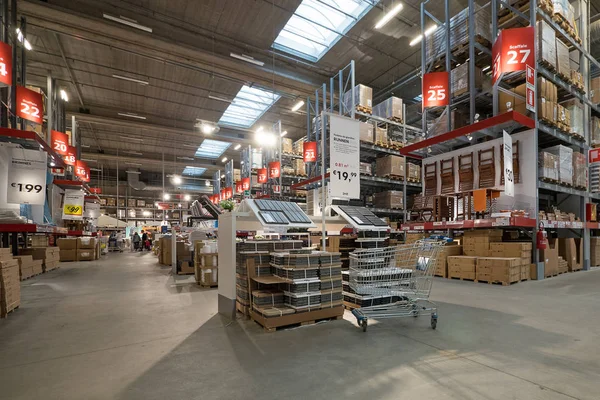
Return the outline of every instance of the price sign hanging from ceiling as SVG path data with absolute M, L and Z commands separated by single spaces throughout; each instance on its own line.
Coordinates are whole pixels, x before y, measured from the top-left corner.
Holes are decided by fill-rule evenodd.
M 280 176 L 280 162 L 278 161 L 272 161 L 274 162 L 269 162 L 269 178 L 272 179 L 279 178 Z
M 448 85 L 449 77 L 449 72 L 434 72 L 424 74 L 422 78 L 422 102 L 423 108 L 442 106 L 445 106 L 449 104 L 449 89 Z
M 257 170 L 257 181 L 260 185 L 261 184 L 267 183 L 267 168 L 262 168 Z
M 67 146 L 67 154 L 63 156 L 64 163 L 70 166 L 75 166 L 77 161 L 76 156 L 77 151 L 75 147 L 71 146 Z
M 17 116 L 38 124 L 43 124 L 43 99 L 41 94 L 21 86 L 17 86 L 16 89 Z
M 330 118 L 330 176 L 330 195 L 335 198 L 355 199 L 360 198 L 360 185 L 359 170 L 360 162 L 359 157 L 360 143 L 359 139 L 360 131 L 360 122 L 348 118 L 331 115 Z
M 69 139 L 68 135 L 62 132 L 51 130 L 51 143 L 52 149 L 60 155 L 67 155 L 69 146 Z
M 535 73 L 535 31 L 534 27 L 524 27 L 520 28 L 505 29 L 500 32 L 492 48 L 493 71 L 492 72 L 492 83 L 495 83 L 505 73 L 519 71 L 525 71 L 528 65 Z
M 4 87 L 12 85 L 12 47 L 7 44 L 3 42 L 0 42 L 0 86 Z
M 316 162 L 317 160 L 317 142 L 304 142 L 303 145 L 303 161 L 306 162 Z
M 11 158 L 8 170 L 7 191 L 7 203 L 18 204 L 44 205 L 46 196 L 47 153 L 35 150 L 27 150 L 19 148 L 13 148 L 11 154 Z

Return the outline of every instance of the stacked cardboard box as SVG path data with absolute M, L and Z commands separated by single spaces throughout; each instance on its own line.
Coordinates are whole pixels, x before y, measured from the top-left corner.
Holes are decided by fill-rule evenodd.
M 570 132 L 571 128 L 571 123 L 572 125 L 570 111 L 566 108 L 560 104 L 556 104 L 556 122 L 560 128 L 564 131 Z
M 515 94 L 510 94 L 503 91 L 498 91 L 499 111 L 502 113 L 510 111 L 516 111 L 522 114 L 526 114 L 527 112 L 525 99 L 526 95 L 526 85 L 522 84 L 510 90 Z M 540 105 L 540 109 L 543 107 Z M 541 92 L 541 89 L 538 90 Z
M 587 180 L 587 172 L 586 157 L 584 154 L 574 151 L 573 154 L 573 186 L 578 187 L 588 187 Z
M 454 256 L 458 256 L 462 255 L 462 246 L 459 246 L 454 243 L 445 246 L 441 249 L 436 260 L 435 269 L 434 275 L 446 278 L 448 275 L 448 257 Z
M 206 251 L 205 243 L 201 241 L 196 241 L 194 244 L 194 261 L 193 268 L 191 268 L 191 273 L 194 273 L 197 283 L 203 286 L 208 286 L 210 287 L 218 285 L 218 253 Z M 183 267 L 182 265 L 181 272 L 186 273 L 188 272 Z
M 558 274 L 558 261 L 559 253 L 558 255 L 559 248 L 557 239 L 552 238 L 548 238 L 548 244 L 546 249 L 539 249 L 539 256 L 541 262 L 542 260 L 545 264 L 544 271 L 544 276 L 547 277 L 554 276 Z
M 590 240 L 590 266 L 600 266 L 600 237 L 591 237 Z
M 352 89 L 346 92 L 343 97 L 344 113 L 349 113 L 354 108 L 358 109 L 365 112 L 365 111 L 370 113 L 372 109 L 372 88 L 359 84 Z M 352 104 L 352 96 L 354 93 L 354 104 Z
M 305 176 L 306 175 L 306 163 L 302 160 L 304 159 L 295 159 L 292 161 L 293 165 L 294 173 L 297 175 Z
M 44 235 L 32 235 L 31 238 L 31 247 L 48 247 L 48 236 Z
M 532 242 L 496 242 L 490 244 L 490 253 L 491 257 L 510 258 L 520 258 L 524 259 L 529 264 L 532 260 Z
M 464 126 L 469 125 L 469 115 L 461 110 L 457 109 L 453 109 L 451 112 L 451 122 L 450 130 L 454 130 Z M 440 117 L 436 119 L 429 129 L 433 136 L 437 136 L 448 132 L 448 120 L 447 113 L 443 113 Z
M 558 145 L 545 149 L 545 151 L 555 155 L 558 159 L 558 180 L 562 183 L 572 185 L 573 181 L 573 151 L 572 149 L 562 145 Z
M 429 235 L 425 233 L 415 232 L 407 232 L 405 236 L 405 243 L 407 244 L 411 244 L 423 239 L 427 238 Z
M 360 168 L 359 166 L 360 174 L 371 176 L 372 174 L 372 164 L 370 163 L 360 162 Z
M 159 250 L 158 254 L 159 262 L 164 265 L 172 265 L 172 250 L 171 237 L 163 237 L 159 239 Z M 183 261 L 192 262 L 192 255 L 190 250 L 185 242 L 179 241 L 176 244 L 177 262 Z
M 304 144 L 305 140 L 304 138 L 298 140 L 293 143 L 293 154 L 298 155 L 303 155 L 304 148 Z
M 569 124 L 570 128 L 570 132 L 583 136 L 584 134 L 584 111 L 580 100 L 576 99 L 573 99 L 563 103 L 564 107 L 568 112 L 570 119 Z
M 456 97 L 468 92 L 470 90 L 469 83 L 469 66 L 470 60 L 457 67 L 451 71 L 452 96 Z M 481 90 L 483 82 L 483 73 L 479 67 L 475 67 L 475 89 Z
M 477 257 L 471 256 L 447 256 L 448 270 L 448 278 L 456 278 L 474 280 L 476 279 L 476 275 Z
M 536 50 L 539 60 L 554 70 L 556 70 L 556 62 L 557 58 L 556 53 L 556 35 L 555 31 L 548 23 L 543 20 L 538 20 L 536 32 L 537 33 Z
M 558 181 L 559 176 L 558 167 L 558 157 L 548 152 L 539 152 L 539 164 L 538 169 L 540 178 L 545 178 Z
M 38 247 L 36 248 L 32 248 L 22 249 L 19 251 L 20 255 L 31 255 L 34 260 L 42 260 L 43 272 L 48 272 L 54 269 L 58 268 L 60 259 L 59 247 Z
M 395 97 L 391 97 L 378 104 L 373 107 L 372 114 L 379 117 L 384 118 L 398 122 L 403 122 L 403 103 L 401 98 Z
M 558 273 L 560 274 L 568 272 L 568 263 L 563 257 L 559 256 L 558 259 Z
M 558 94 L 557 86 L 552 82 L 543 77 L 538 77 L 538 93 L 539 105 L 538 110 L 540 118 L 548 121 L 555 122 L 557 118 L 556 113 Z M 523 89 L 522 95 L 525 95 L 525 85 L 518 86 Z M 523 102 L 522 107 L 526 108 Z
M 78 257 L 77 246 L 78 241 L 77 238 L 60 238 L 56 241 L 59 248 L 60 261 L 62 262 L 77 261 Z
M 388 135 L 387 128 L 383 127 L 375 127 L 375 143 L 379 145 L 384 145 L 384 146 L 388 144 Z
M 597 78 L 592 78 L 590 82 L 590 100 L 595 104 L 600 104 L 600 77 L 595 77 Z
M 374 142 L 374 127 L 371 123 L 360 122 L 359 124 L 360 140 L 365 142 L 372 143 Z
M 491 257 L 481 257 L 477 259 L 477 280 L 491 283 L 495 283 L 499 282 L 507 285 L 521 280 L 522 260 L 519 258 Z
M 471 231 L 465 231 L 463 238 L 463 253 L 468 256 L 486 257 L 490 257 L 490 247 L 491 243 L 502 242 L 502 230 L 473 230 Z
M 556 41 L 556 55 L 557 59 L 556 63 L 556 67 L 558 74 L 564 77 L 569 78 L 571 74 L 570 60 L 570 56 L 569 49 L 561 40 L 557 38 Z
M 403 209 L 403 192 L 391 190 L 391 191 L 380 192 L 373 195 L 373 203 L 374 207 L 380 208 L 397 209 Z
M 567 270 L 571 272 L 581 270 L 583 266 L 582 259 L 583 261 L 583 253 L 582 240 L 579 238 L 558 238 L 559 256 L 563 258 L 567 265 Z M 559 265 L 559 273 L 561 271 Z
M 288 154 L 293 154 L 293 142 L 291 138 L 282 138 L 281 141 L 282 148 L 282 152 Z
M 6 317 L 8 313 L 20 305 L 20 279 L 19 264 L 18 260 L 13 259 L 11 249 L 2 248 L 0 251 L 0 317 Z
M 378 158 L 376 161 L 376 175 L 382 177 L 387 177 L 385 176 L 404 178 L 405 174 L 404 175 L 405 158 L 403 157 L 393 155 L 389 155 L 384 157 Z
M 34 270 L 34 261 L 32 256 L 26 255 L 24 256 L 16 256 L 13 258 L 17 260 L 19 266 L 20 276 L 20 280 L 24 280 L 31 277 L 35 275 Z M 40 260 L 35 260 L 36 264 L 38 262 L 41 270 L 41 264 Z
M 422 181 L 421 180 L 421 166 L 416 164 L 408 163 L 407 164 L 407 172 L 408 170 L 407 179 L 410 180 L 414 180 L 418 182 Z

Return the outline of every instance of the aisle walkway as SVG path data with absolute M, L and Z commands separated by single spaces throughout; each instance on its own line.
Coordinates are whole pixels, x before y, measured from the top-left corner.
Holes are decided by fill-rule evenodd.
M 21 309 L 0 322 L 0 399 L 22 400 L 127 399 L 153 400 L 178 399 L 287 399 L 419 399 L 525 399 L 529 400 L 598 399 L 600 395 L 600 322 L 597 317 L 600 309 L 600 271 L 573 273 L 541 282 L 528 282 L 506 287 L 436 279 L 433 297 L 440 303 L 440 318 L 437 331 L 430 330 L 427 319 L 386 320 L 370 327 L 366 334 L 354 327 L 351 315 L 345 320 L 274 333 L 267 333 L 248 320 L 229 321 L 216 315 L 216 290 L 200 290 L 190 277 L 171 277 L 169 268 L 158 266 L 155 256 L 124 253 L 101 261 L 64 264 L 59 270 L 24 282 Z

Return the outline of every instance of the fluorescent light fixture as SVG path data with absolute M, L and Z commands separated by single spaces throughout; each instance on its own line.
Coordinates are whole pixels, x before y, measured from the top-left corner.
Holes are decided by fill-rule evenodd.
M 379 29 L 386 25 L 387 23 L 401 11 L 403 7 L 402 3 L 400 3 L 390 9 L 377 23 L 375 26 L 375 29 Z
M 325 54 L 365 15 L 371 10 L 378 1 L 350 0 L 343 1 L 323 0 L 303 0 L 296 9 L 294 13 L 279 33 L 272 46 L 273 48 L 313 62 L 317 61 Z
M 118 113 L 119 116 L 123 116 L 133 118 L 139 119 L 146 120 L 146 117 L 142 116 L 132 113 Z
M 50 165 L 51 167 L 55 167 L 56 164 L 53 162 L 51 162 Z
M 197 167 L 191 166 L 186 166 L 182 173 L 183 175 L 194 176 L 199 176 L 203 175 L 206 170 L 206 168 Z
M 165 219 L 168 219 L 170 217 L 167 215 L 165 215 Z
M 263 131 L 264 129 L 264 127 L 263 126 L 259 126 L 257 130 L 256 129 L 256 133 L 259 133 Z
M 143 154 L 143 153 L 135 151 L 127 151 L 124 153 L 130 154 L 142 156 Z
M 437 25 L 433 25 L 424 32 L 426 38 L 428 36 L 436 30 L 438 26 Z M 423 35 L 419 35 L 408 44 L 411 46 L 413 46 L 422 41 Z
M 92 171 L 97 172 L 101 172 L 101 169 L 95 168 L 89 168 L 91 172 Z
M 184 147 L 196 148 L 198 147 L 197 145 L 183 144 L 181 145 Z
M 144 164 L 131 162 L 126 162 L 127 165 L 130 165 L 141 166 Z M 128 172 L 129 174 L 129 171 Z
M 260 66 L 264 66 L 264 62 L 257 60 L 250 56 L 242 54 L 241 55 L 236 53 L 230 53 L 230 56 L 237 59 L 250 63 Z
M 223 153 L 230 147 L 232 143 L 228 142 L 221 141 L 209 139 L 205 139 L 196 151 L 195 156 L 199 158 L 211 159 L 215 160 L 222 156 Z
M 103 13 L 103 17 L 106 19 L 126 25 L 132 27 L 151 33 L 153 32 L 152 28 L 145 26 L 140 24 L 135 20 L 121 16 L 117 17 L 113 16 L 109 14 Z
M 298 111 L 305 103 L 305 102 L 301 100 L 292 107 L 291 111 L 294 112 Z
M 184 195 L 184 199 L 185 201 L 189 201 L 191 200 L 191 196 L 189 194 L 185 194 L 187 195 Z
M 271 91 L 245 85 L 238 92 L 232 104 L 229 105 L 218 122 L 220 125 L 224 125 L 245 128 L 251 128 L 259 119 L 281 96 Z
M 202 123 L 201 125 L 201 129 L 202 133 L 207 134 L 211 134 L 214 132 L 215 128 L 213 125 L 206 123 Z
M 194 158 L 190 157 L 186 157 L 178 156 L 177 159 L 180 159 L 190 161 L 194 161 Z
M 210 186 L 210 181 L 208 180 L 206 180 L 205 184 L 206 186 Z
M 241 148 L 241 144 L 238 143 L 234 148 L 235 151 L 236 149 L 236 151 L 240 149 Z
M 166 193 L 163 195 L 163 199 L 165 200 L 169 200 L 171 196 L 169 195 L 171 194 Z
M 490 69 L 491 67 L 492 66 L 487 66 L 483 68 L 482 71 L 483 72 L 484 72 Z
M 178 203 L 178 207 L 181 208 L 182 206 L 182 204 L 180 203 Z
M 221 97 L 210 95 L 209 94 L 208 98 L 214 100 L 223 102 L 227 103 L 231 103 L 234 101 L 232 100 Z
M 147 81 L 142 80 L 125 76 L 120 75 L 116 74 L 113 74 L 112 77 L 118 79 L 124 80 L 141 84 L 142 85 L 149 85 L 149 82 Z
M 26 49 L 27 51 L 32 50 L 32 47 L 29 41 L 25 38 L 19 28 L 16 29 L 17 37 L 18 41 L 22 43 Z
M 224 179 L 225 178 L 225 174 L 222 174 L 221 177 L 221 179 Z
M 176 175 L 175 174 L 172 178 L 172 182 L 175 184 L 181 184 L 182 182 L 182 178 Z
M 288 132 L 286 131 L 288 130 L 284 131 L 279 135 L 282 137 L 286 136 Z
M 81 144 L 81 147 L 84 148 L 89 148 L 92 146 L 88 145 Z
M 67 102 L 69 101 L 68 95 L 64 89 L 61 89 L 60 91 L 60 95 L 61 99 Z
M 99 160 L 90 159 L 82 158 L 81 161 L 92 162 L 93 162 L 97 163 L 98 161 Z
M 136 141 L 143 142 L 144 140 L 140 138 L 131 137 L 127 136 L 121 136 L 121 139 L 124 139 Z
M 270 147 L 274 147 L 277 145 L 278 139 L 274 133 L 268 132 L 256 132 L 255 136 L 255 140 L 260 146 L 270 148 Z
M 227 157 L 223 157 L 221 161 L 224 163 L 227 162 L 228 158 Z

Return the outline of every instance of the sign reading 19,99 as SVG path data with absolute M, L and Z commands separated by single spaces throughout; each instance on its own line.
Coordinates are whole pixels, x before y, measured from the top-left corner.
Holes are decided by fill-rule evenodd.
M 359 139 L 360 131 L 360 122 L 343 117 L 330 115 L 330 126 L 331 130 L 330 139 L 330 195 L 334 198 L 342 198 L 353 199 L 360 198 L 360 181 L 359 174 L 360 162 L 359 157 L 360 143 Z
M 45 204 L 46 190 L 46 169 L 47 157 L 45 152 L 33 150 L 17 149 L 13 149 L 11 161 L 8 172 L 7 193 L 7 202 L 15 204 L 24 204 L 41 205 Z

